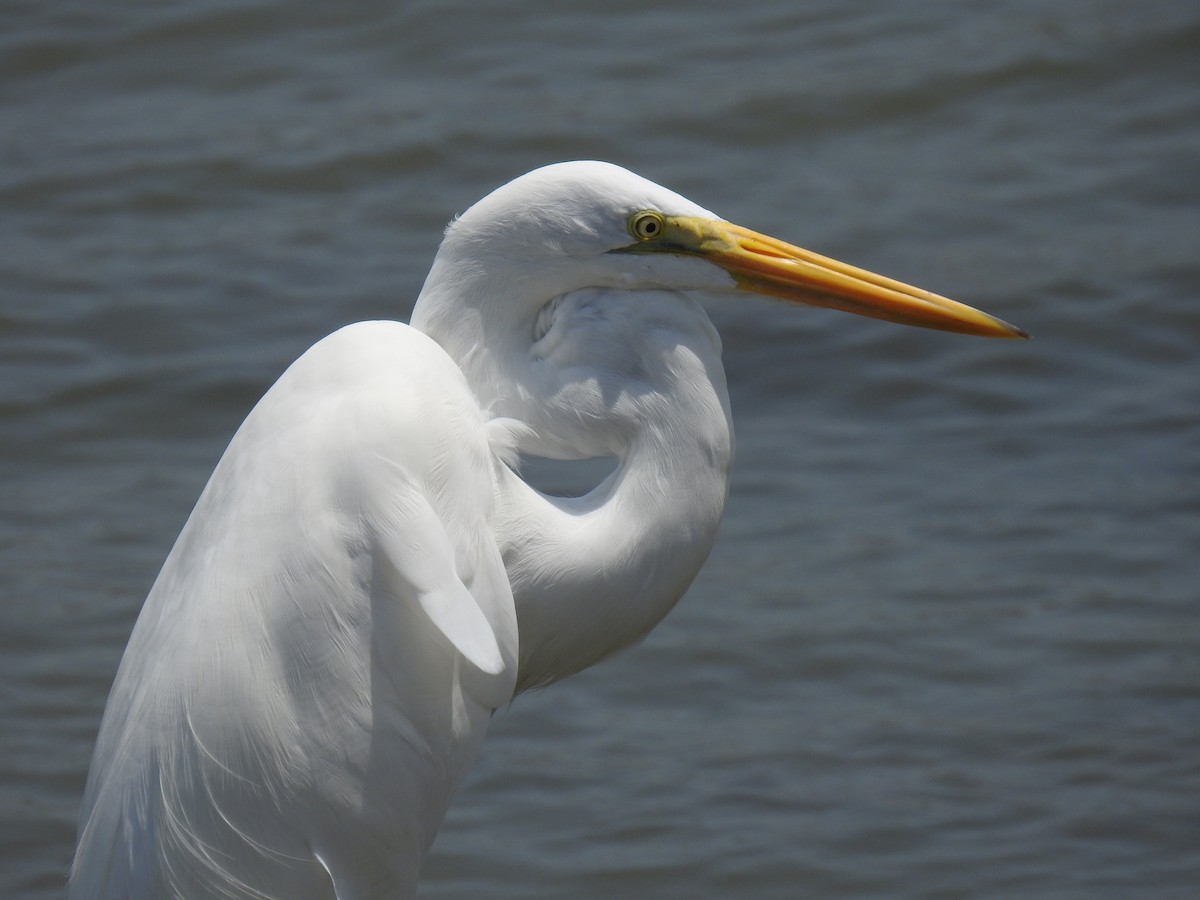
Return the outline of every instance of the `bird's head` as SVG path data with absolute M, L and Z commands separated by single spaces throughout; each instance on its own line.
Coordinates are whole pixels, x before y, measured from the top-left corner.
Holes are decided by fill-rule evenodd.
M 488 285 L 480 297 L 490 303 L 503 294 L 527 306 L 530 315 L 554 297 L 583 288 L 696 290 L 712 292 L 748 292 L 810 305 L 829 307 L 902 324 L 991 337 L 1026 337 L 1023 331 L 983 312 L 939 295 L 839 262 L 730 223 L 677 194 L 612 164 L 597 162 L 567 162 L 540 168 L 507 184 L 474 205 L 450 226 L 430 280 L 478 277 Z M 460 300 L 471 293 L 461 281 L 454 288 Z M 509 308 L 505 316 L 519 315 L 523 311 Z

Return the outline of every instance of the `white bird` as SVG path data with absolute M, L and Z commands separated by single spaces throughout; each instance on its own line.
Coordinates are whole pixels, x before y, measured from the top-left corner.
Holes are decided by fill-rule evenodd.
M 729 224 L 675 193 L 609 164 L 574 161 L 538 169 L 494 191 L 449 226 L 408 325 L 379 321 L 350 325 L 319 342 L 291 366 L 249 414 L 217 466 L 142 608 L 109 698 L 90 770 L 70 888 L 71 898 L 253 898 L 362 900 L 413 896 L 421 863 L 454 792 L 478 753 L 492 712 L 522 691 L 575 673 L 643 637 L 683 595 L 709 552 L 725 504 L 733 441 L 718 335 L 689 291 L 757 293 L 945 330 L 1008 338 L 1024 333 L 979 311 Z M 549 498 L 522 481 L 514 463 L 521 452 L 555 458 L 616 457 L 617 469 L 585 497 Z

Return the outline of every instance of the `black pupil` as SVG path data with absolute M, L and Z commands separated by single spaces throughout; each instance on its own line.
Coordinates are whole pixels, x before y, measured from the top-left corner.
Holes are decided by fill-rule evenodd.
M 657 231 L 657 223 L 651 219 L 649 220 L 644 220 L 642 229 L 644 234 L 651 235 Z

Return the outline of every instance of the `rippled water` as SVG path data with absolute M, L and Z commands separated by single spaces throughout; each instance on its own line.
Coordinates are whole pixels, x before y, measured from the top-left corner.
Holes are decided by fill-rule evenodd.
M 452 810 L 427 866 L 423 897 L 1192 897 L 1200 880 L 1200 364 L 1200 13 L 1187 4 L 1017 0 L 989 4 L 609 3 L 592 11 L 551 3 L 298 4 L 188 0 L 166 3 L 8 3 L 0 11 L 0 720 L 0 897 L 60 897 L 89 756 L 108 686 L 142 598 L 224 445 L 255 399 L 304 347 L 342 322 L 407 315 L 446 220 L 494 186 L 545 161 L 609 158 L 675 188 L 733 220 L 983 307 L 1032 331 L 1030 343 L 980 341 L 753 301 L 710 303 L 723 335 L 740 446 L 734 487 L 719 546 L 687 599 L 641 647 L 498 714 L 483 758 Z

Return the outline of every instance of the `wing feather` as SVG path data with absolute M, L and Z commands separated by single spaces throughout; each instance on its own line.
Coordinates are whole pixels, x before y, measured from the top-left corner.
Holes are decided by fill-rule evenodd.
M 409 889 L 457 784 L 478 752 L 492 710 L 511 698 L 516 677 L 517 635 L 512 595 L 492 530 L 495 458 L 486 418 L 451 359 L 428 337 L 396 323 L 364 323 L 343 329 L 316 345 L 290 368 L 250 414 L 221 460 L 144 605 L 113 688 L 89 775 L 71 891 L 72 898 L 189 896 L 330 897 L 364 895 L 376 884 Z

